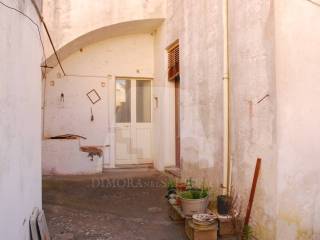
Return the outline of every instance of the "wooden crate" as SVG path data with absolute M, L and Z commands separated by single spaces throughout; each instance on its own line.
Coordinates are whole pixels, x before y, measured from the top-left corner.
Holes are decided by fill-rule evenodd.
M 237 236 L 237 232 L 235 227 L 232 221 L 233 221 L 231 216 L 229 215 L 219 215 L 216 209 L 212 211 L 215 214 L 217 214 L 218 218 L 219 227 L 218 232 L 218 236 L 223 239 L 224 239 L 225 236 L 228 240 L 231 236 L 231 240 L 232 239 Z
M 175 222 L 184 222 L 185 217 L 183 213 L 181 208 L 179 206 L 175 205 L 169 204 L 168 213 L 169 217 Z
M 190 218 L 185 220 L 185 230 L 187 237 L 191 240 L 217 240 L 218 223 L 207 226 L 203 226 L 197 225 L 193 223 L 192 218 L 191 220 Z
M 219 236 L 224 237 L 224 236 L 227 237 L 235 236 L 236 234 L 236 230 L 231 218 L 220 218 L 219 216 L 219 228 L 218 232 Z

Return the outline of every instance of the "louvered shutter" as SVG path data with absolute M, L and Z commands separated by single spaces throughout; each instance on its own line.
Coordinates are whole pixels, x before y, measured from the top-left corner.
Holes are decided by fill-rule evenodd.
M 179 45 L 176 45 L 168 51 L 168 79 L 169 81 L 173 81 L 178 77 L 179 77 L 180 64 L 179 63 Z

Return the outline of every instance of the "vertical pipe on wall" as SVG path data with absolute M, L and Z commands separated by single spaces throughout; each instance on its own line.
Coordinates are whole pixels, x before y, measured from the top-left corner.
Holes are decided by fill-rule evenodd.
M 231 188 L 231 168 L 230 145 L 230 91 L 229 60 L 229 49 L 228 42 L 229 38 L 228 29 L 228 0 L 223 0 L 223 59 L 223 100 L 224 104 L 223 108 L 224 114 L 224 133 L 223 140 L 224 138 L 223 147 L 223 158 L 224 162 L 223 171 L 223 182 L 224 190 L 223 194 L 230 194 Z
M 46 73 L 45 73 L 42 79 L 42 137 L 44 140 L 45 136 L 45 119 L 46 103 L 46 94 L 47 82 Z

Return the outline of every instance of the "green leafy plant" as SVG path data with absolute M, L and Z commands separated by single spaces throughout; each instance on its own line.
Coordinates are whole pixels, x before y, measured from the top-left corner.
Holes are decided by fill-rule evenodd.
M 175 180 L 171 179 L 169 179 L 167 183 L 167 189 L 170 190 L 175 189 L 176 188 L 176 184 Z
M 188 178 L 186 181 L 186 187 L 188 190 L 193 189 L 194 183 L 195 183 L 193 179 L 192 178 Z
M 244 240 L 250 240 L 254 239 L 252 227 L 249 225 L 244 225 L 241 239 Z
M 190 189 L 186 191 L 180 193 L 180 197 L 184 199 L 199 199 L 206 198 L 208 195 L 208 189 L 204 189 L 194 188 L 192 189 Z
M 200 199 L 204 198 L 208 196 L 208 192 L 206 191 L 202 191 L 199 189 L 191 189 L 180 193 L 180 197 L 184 199 Z

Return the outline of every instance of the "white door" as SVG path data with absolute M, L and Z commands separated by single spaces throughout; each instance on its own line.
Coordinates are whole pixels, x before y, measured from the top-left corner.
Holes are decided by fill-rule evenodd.
M 116 79 L 116 111 L 115 115 L 116 123 L 116 165 L 127 164 L 137 164 L 152 163 L 151 138 L 152 121 L 151 110 L 151 80 L 141 79 L 120 79 Z

